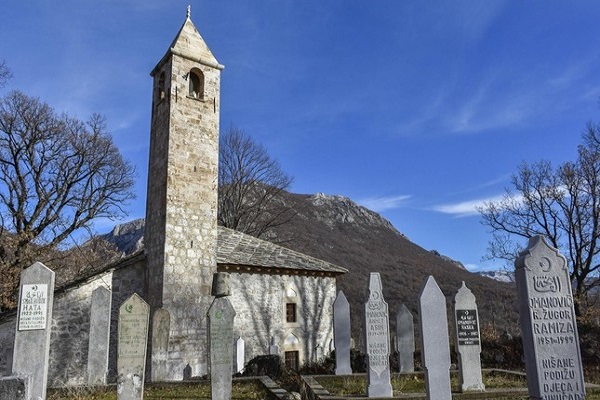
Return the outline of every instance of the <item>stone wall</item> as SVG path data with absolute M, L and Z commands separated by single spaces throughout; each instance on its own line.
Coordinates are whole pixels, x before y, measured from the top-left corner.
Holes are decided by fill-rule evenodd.
M 144 298 L 146 294 L 145 273 L 145 262 L 138 260 L 119 268 L 107 271 L 86 281 L 55 293 L 53 308 L 48 379 L 48 386 L 82 385 L 87 383 L 87 364 L 90 312 L 92 292 L 99 286 L 105 286 L 112 290 L 111 341 L 109 364 L 109 380 L 113 380 L 116 375 L 116 358 L 117 346 L 116 341 L 118 317 L 118 308 L 125 299 L 135 292 Z M 16 326 L 16 313 L 4 317 L 0 325 L 0 376 L 10 375 L 12 364 L 12 356 L 15 330 Z
M 232 293 L 230 300 L 236 312 L 234 323 L 234 340 L 241 336 L 244 340 L 246 352 L 245 356 L 246 362 L 258 355 L 268 354 L 271 338 L 275 336 L 275 342 L 279 347 L 282 358 L 285 351 L 299 350 L 301 363 L 313 361 L 316 356 L 315 350 L 319 345 L 327 354 L 330 341 L 333 337 L 333 304 L 336 294 L 335 278 L 310 276 L 287 275 L 251 274 L 231 273 L 231 283 Z M 285 304 L 293 301 L 297 300 L 297 323 L 287 323 Z

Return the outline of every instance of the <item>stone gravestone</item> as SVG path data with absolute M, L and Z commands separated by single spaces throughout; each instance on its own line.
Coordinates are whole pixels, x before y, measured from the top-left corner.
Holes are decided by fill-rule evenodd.
M 389 362 L 390 350 L 389 321 L 388 306 L 383 297 L 380 273 L 370 273 L 369 292 L 369 296 L 365 306 L 365 331 L 367 358 L 368 382 L 367 393 L 368 397 L 392 397 L 393 393 L 390 377 L 390 367 Z
M 452 400 L 449 370 L 450 366 L 450 355 L 448 329 L 445 298 L 434 278 L 429 276 L 420 294 L 419 304 L 422 361 L 425 377 L 427 400 Z
M 478 311 L 475 297 L 471 291 L 466 286 L 462 281 L 462 285 L 455 296 L 455 302 L 454 306 L 455 316 L 456 338 L 456 347 L 458 355 L 460 384 L 461 391 L 481 391 L 485 390 L 482 377 L 480 353 L 481 353 L 480 334 L 478 316 Z
M 149 315 L 149 305 L 145 303 L 141 297 L 135 293 L 123 303 L 119 309 L 118 330 L 117 378 L 117 400 L 138 400 L 143 398 L 144 380 L 148 331 Z
M 87 366 L 88 378 L 88 384 L 93 385 L 106 385 L 107 379 L 109 356 L 110 327 L 111 311 L 111 302 L 112 294 L 110 290 L 103 286 L 99 286 L 92 293 L 90 315 L 90 329 L 88 343 L 88 362 Z
M 49 269 L 41 263 L 37 262 L 22 271 L 18 303 L 17 323 L 14 346 L 12 374 L 16 376 L 29 377 L 29 395 L 34 399 L 44 399 L 46 395 L 52 313 L 55 275 L 53 271 Z
M 399 359 L 399 372 L 404 373 L 410 373 L 414 372 L 414 353 L 415 349 L 414 330 L 414 322 L 413 315 L 403 303 L 396 315 L 396 327 L 397 333 L 396 338 L 397 348 Z
M 277 343 L 277 340 L 275 336 L 273 336 L 272 338 L 271 336 L 271 341 L 269 347 L 269 354 L 272 355 L 279 355 L 279 347 Z
M 168 380 L 169 375 L 167 368 L 168 349 L 170 329 L 170 314 L 168 310 L 163 308 L 155 309 L 152 321 L 152 343 L 151 366 L 151 382 L 160 382 Z
M 349 303 L 342 290 L 340 290 L 333 304 L 333 320 L 334 343 L 336 364 L 335 375 L 343 375 L 352 374 L 350 359 L 350 346 L 351 336 L 350 313 L 350 308 Z
M 240 374 L 243 370 L 245 365 L 245 341 L 240 337 L 239 336 L 236 342 L 236 365 L 235 372 Z
M 231 399 L 232 381 L 233 347 L 233 321 L 235 316 L 235 312 L 229 300 L 225 297 L 216 297 L 208 310 L 208 333 L 211 385 L 212 400 L 227 400 Z
M 549 245 L 542 236 L 531 237 L 527 248 L 519 256 L 515 262 L 519 310 L 525 358 L 529 394 L 530 398 L 585 399 L 585 390 L 583 372 L 572 292 L 566 260 L 557 250 Z

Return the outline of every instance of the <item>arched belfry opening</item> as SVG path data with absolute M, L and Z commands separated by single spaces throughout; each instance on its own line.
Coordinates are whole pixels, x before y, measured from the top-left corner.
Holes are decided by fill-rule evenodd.
M 202 71 L 194 67 L 189 73 L 189 91 L 188 96 L 197 99 L 204 99 L 204 75 Z

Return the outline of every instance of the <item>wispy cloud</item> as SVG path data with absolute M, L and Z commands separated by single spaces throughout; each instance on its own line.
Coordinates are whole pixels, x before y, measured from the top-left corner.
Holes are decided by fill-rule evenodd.
M 468 217 L 472 216 L 479 215 L 478 208 L 482 207 L 487 203 L 500 201 L 504 196 L 501 195 L 485 198 L 469 200 L 455 203 L 436 205 L 430 208 L 431 210 L 442 213 L 452 215 L 456 217 Z
M 373 211 L 377 212 L 381 212 L 387 210 L 394 209 L 402 207 L 406 204 L 407 200 L 411 198 L 411 195 L 396 195 L 392 196 L 388 196 L 372 197 L 359 200 L 357 202 L 361 205 Z

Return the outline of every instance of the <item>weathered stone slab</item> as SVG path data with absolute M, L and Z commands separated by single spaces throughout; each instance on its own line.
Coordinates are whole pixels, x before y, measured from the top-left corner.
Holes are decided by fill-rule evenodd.
M 351 333 L 350 314 L 350 306 L 348 301 L 343 292 L 340 290 L 333 304 L 333 323 L 334 341 L 336 364 L 335 375 L 343 375 L 352 374 L 350 358 Z
M 228 400 L 231 398 L 232 382 L 233 344 L 233 322 L 236 313 L 227 297 L 216 297 L 213 301 L 207 313 L 209 334 L 208 339 L 209 345 L 211 386 L 212 400 Z
M 31 398 L 29 391 L 29 378 L 27 377 L 7 376 L 9 377 L 0 377 L 0 399 L 13 400 L 30 400 Z
M 390 352 L 389 319 L 388 306 L 383 297 L 380 273 L 370 273 L 369 296 L 365 306 L 365 331 L 367 358 L 368 382 L 367 393 L 368 397 L 392 397 L 393 393 L 390 377 L 390 369 L 389 360 Z
M 414 319 L 412 314 L 406 306 L 403 303 L 396 315 L 396 328 L 397 332 L 396 337 L 397 348 L 399 359 L 399 372 L 404 373 L 410 373 L 414 372 L 414 353 L 415 349 L 414 328 Z
M 475 297 L 471 291 L 467 288 L 463 281 L 462 285 L 455 296 L 454 303 L 456 335 L 456 347 L 458 356 L 460 385 L 461 391 L 481 391 L 485 390 L 482 377 L 480 356 L 481 350 L 478 311 Z
M 243 370 L 245 365 L 245 341 L 240 337 L 239 336 L 236 342 L 236 365 L 235 372 L 240 374 Z
M 584 380 L 573 299 L 566 259 L 541 236 L 531 237 L 527 248 L 519 256 L 515 262 L 520 320 L 523 340 L 529 394 L 532 399 L 585 399 Z
M 445 297 L 433 277 L 429 276 L 420 294 L 419 303 L 422 361 L 425 374 L 426 391 L 427 399 L 432 400 L 452 400 L 449 369 L 450 365 L 450 357 L 448 328 Z
M 170 328 L 170 315 L 169 311 L 163 308 L 159 308 L 154 311 L 152 327 L 152 343 L 151 366 L 151 380 L 154 382 L 159 382 L 169 380 L 169 372 L 167 368 L 168 351 Z
M 88 341 L 88 363 L 87 367 L 88 379 L 88 384 L 93 385 L 106 385 L 107 379 L 109 356 L 110 327 L 111 311 L 111 302 L 112 294 L 110 290 L 102 286 L 95 289 L 92 293 L 90 315 L 90 329 Z
M 119 309 L 118 336 L 117 373 L 117 400 L 141 400 L 143 396 L 149 317 L 149 307 L 140 296 L 135 293 L 123 303 Z
M 17 322 L 14 346 L 12 374 L 16 376 L 29 376 L 29 395 L 33 398 L 45 398 L 46 394 L 48 371 L 49 353 L 55 274 L 41 263 L 37 262 L 22 271 L 21 276 Z

